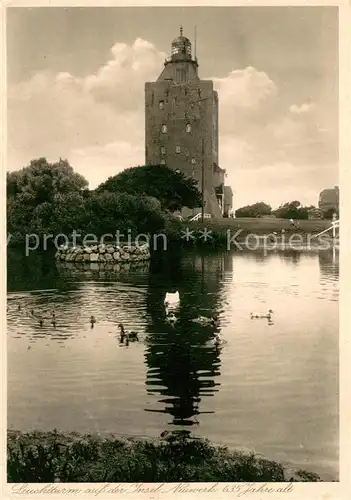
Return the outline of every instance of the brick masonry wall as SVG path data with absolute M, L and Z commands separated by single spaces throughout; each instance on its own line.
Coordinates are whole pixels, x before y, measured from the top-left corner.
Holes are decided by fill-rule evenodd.
M 214 190 L 213 163 L 218 163 L 218 101 L 217 94 L 213 89 L 213 82 L 198 79 L 194 79 L 187 83 L 178 84 L 168 80 L 161 80 L 145 84 L 145 147 L 147 164 L 161 164 L 163 160 L 167 166 L 173 169 L 178 169 L 186 175 L 194 177 L 198 182 L 201 191 L 202 169 L 202 156 L 204 160 L 204 175 L 206 211 L 211 211 L 213 215 L 220 216 L 219 209 Z M 187 133 L 187 125 L 191 126 L 191 131 Z M 167 131 L 163 132 L 162 126 L 167 126 Z M 202 155 L 203 142 L 204 144 L 204 154 Z M 180 146 L 180 153 L 175 149 Z

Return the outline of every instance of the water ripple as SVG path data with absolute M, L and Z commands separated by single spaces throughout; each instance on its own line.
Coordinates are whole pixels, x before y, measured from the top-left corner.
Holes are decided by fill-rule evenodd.
M 54 275 L 41 277 L 40 289 L 29 290 L 29 277 L 15 275 L 18 266 L 8 275 L 16 278 L 15 285 L 9 285 L 7 321 L 8 341 L 8 417 L 10 427 L 21 429 L 36 428 L 57 428 L 82 431 L 117 432 L 132 435 L 158 435 L 167 427 L 193 427 L 198 435 L 207 437 L 218 443 L 236 447 L 250 447 L 274 459 L 279 459 L 282 448 L 291 461 L 303 467 L 307 456 L 316 472 L 336 475 L 338 427 L 338 259 L 329 254 L 275 254 L 266 258 L 238 253 L 200 255 L 190 252 L 178 258 L 152 262 L 150 269 L 115 273 L 59 268 Z M 163 304 L 166 291 L 180 291 L 179 320 L 174 327 L 165 324 Z M 127 331 L 137 331 L 141 341 L 125 346 L 119 343 L 118 323 L 122 323 Z M 219 328 L 204 327 L 192 322 L 197 316 L 219 314 Z M 250 312 L 264 311 L 274 310 L 274 321 L 250 320 Z M 223 342 L 218 348 L 213 342 L 215 331 L 221 335 Z M 93 314 L 98 322 L 91 329 L 90 318 Z M 53 309 L 56 316 L 56 328 L 51 322 Z M 303 441 L 305 453 L 297 445 Z M 45 318 L 41 328 L 38 317 Z M 329 443 L 321 450 L 320 442 Z

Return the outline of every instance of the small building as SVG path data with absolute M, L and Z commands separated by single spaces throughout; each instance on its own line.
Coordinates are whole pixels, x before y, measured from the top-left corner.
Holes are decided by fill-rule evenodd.
M 319 197 L 319 201 L 318 205 L 320 210 L 324 213 L 334 211 L 335 213 L 339 213 L 339 187 L 335 186 L 334 188 L 330 189 L 325 189 L 320 193 Z

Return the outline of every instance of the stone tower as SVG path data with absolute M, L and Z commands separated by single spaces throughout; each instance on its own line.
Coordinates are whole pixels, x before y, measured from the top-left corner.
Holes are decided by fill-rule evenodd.
M 159 165 L 163 164 L 174 170 L 178 170 L 189 177 L 193 177 L 198 183 L 199 190 L 203 193 L 205 205 L 205 213 L 209 213 L 214 217 L 222 217 L 224 204 L 224 177 L 225 171 L 218 166 L 218 94 L 214 90 L 212 80 L 201 80 L 198 75 L 198 61 L 192 54 L 191 42 L 184 35 L 181 27 L 179 36 L 172 41 L 171 56 L 165 60 L 164 68 L 156 82 L 145 82 L 145 148 L 146 164 Z M 202 210 L 198 208 L 194 213 Z

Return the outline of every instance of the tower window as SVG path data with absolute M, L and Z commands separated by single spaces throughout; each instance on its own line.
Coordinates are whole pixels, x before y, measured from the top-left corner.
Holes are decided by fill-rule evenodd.
M 164 109 L 164 101 L 162 100 L 163 101 L 159 101 L 159 109 Z
M 180 153 L 180 147 L 178 144 L 175 149 L 175 150 L 177 154 Z
M 192 125 L 188 124 L 186 126 L 186 132 L 190 133 L 191 131 L 191 126 Z
M 166 154 L 166 147 L 162 146 L 161 149 L 161 154 L 164 155 Z
M 162 132 L 163 133 L 167 133 L 167 125 L 163 124 L 161 128 Z

